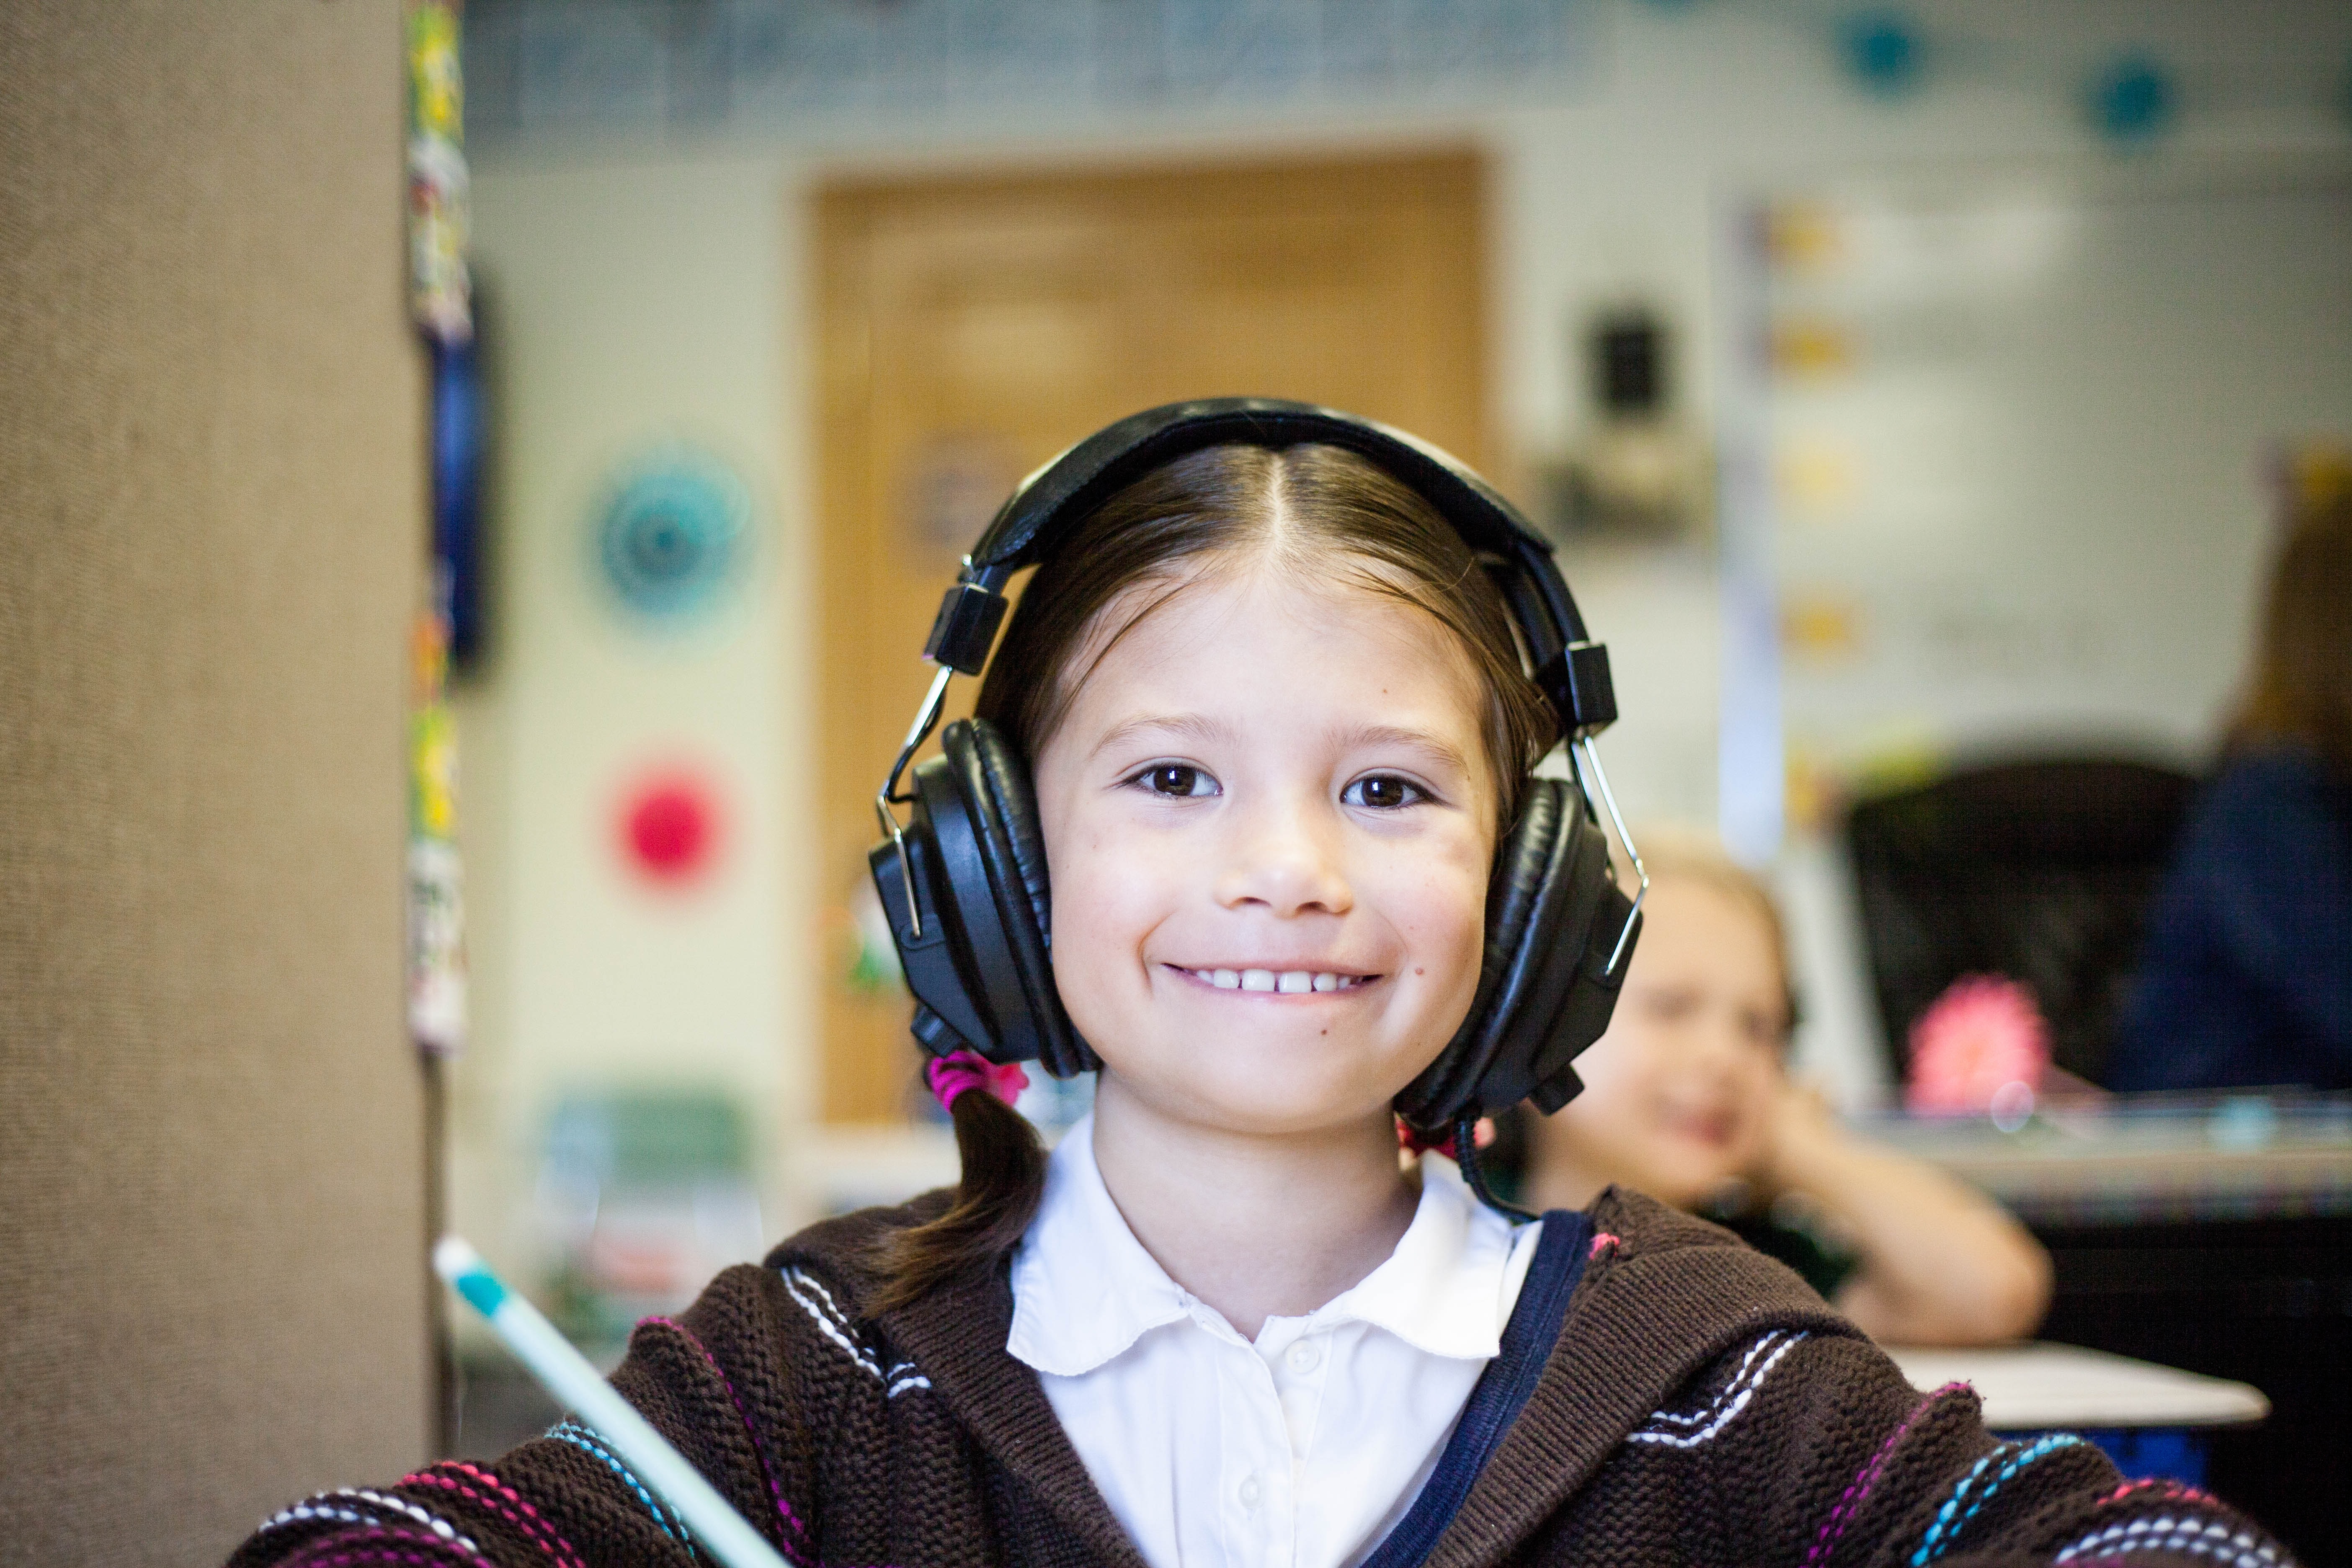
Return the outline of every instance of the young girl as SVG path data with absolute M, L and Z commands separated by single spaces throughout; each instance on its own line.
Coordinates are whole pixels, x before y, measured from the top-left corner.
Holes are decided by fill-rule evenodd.
M 1106 433 L 1135 449 L 1087 483 L 1060 460 L 1027 485 L 1074 515 L 1030 582 L 977 700 L 1013 754 L 948 747 L 961 786 L 1002 804 L 1034 783 L 1034 827 L 953 829 L 941 773 L 918 774 L 929 817 L 878 861 L 934 1064 L 965 1162 L 961 1188 L 824 1223 L 719 1278 L 682 1318 L 642 1323 L 614 1383 L 790 1560 L 805 1567 L 1402 1568 L 1506 1563 L 2197 1563 L 2270 1568 L 2280 1550 L 2210 1500 L 2173 1487 L 2123 1487 L 2097 1450 L 2067 1436 L 1996 1445 L 1962 1387 L 1923 1395 L 1791 1274 L 1719 1231 L 1625 1191 L 1529 1226 L 1481 1203 L 1444 1157 L 1401 1173 L 1393 1111 L 1499 981 L 1481 971 L 1489 921 L 1551 885 L 1517 853 L 1519 828 L 1558 797 L 1531 774 L 1559 721 L 1521 665 L 1509 607 L 1432 495 L 1432 453 L 1377 427 L 1288 405 L 1221 404 L 1156 412 Z M 680 1523 L 595 1434 L 569 1422 L 488 1466 L 446 1460 L 384 1488 L 326 1494 L 274 1517 L 237 1554 L 238 1564 L 690 1563 L 702 1560 Z M 1049 1068 L 1099 1060 L 1096 1109 L 1046 1159 L 960 1038 L 989 1023 L 1000 1055 L 1027 1006 Z M 997 963 L 938 968 L 939 943 L 988 924 L 987 898 L 1051 930 L 1050 996 L 1039 996 L 1017 932 Z M 950 595 L 933 647 L 947 665 L 976 668 L 993 619 L 978 589 Z M 1554 647 L 1543 665 L 1570 710 L 1599 709 L 1594 661 Z M 958 860 L 990 876 L 940 900 L 935 871 Z M 1614 984 L 1607 931 L 1580 974 Z M 1589 1040 L 1570 985 L 1546 1002 Z
M 1614 1181 L 1680 1207 L 1720 1214 L 1745 1240 L 1790 1264 L 1858 1327 L 1885 1343 L 1977 1344 L 2030 1333 L 2046 1306 L 2051 1281 L 2046 1254 L 2000 1208 L 1933 1167 L 1844 1133 L 1818 1098 L 1790 1082 L 1782 1061 L 1792 1017 L 1781 921 L 1763 884 L 1700 837 L 1644 831 L 1640 838 L 1652 880 L 1643 932 L 1607 1033 L 1577 1060 L 1585 1091 L 1549 1118 L 1531 1118 L 1526 1197 L 1537 1208 L 1582 1208 Z

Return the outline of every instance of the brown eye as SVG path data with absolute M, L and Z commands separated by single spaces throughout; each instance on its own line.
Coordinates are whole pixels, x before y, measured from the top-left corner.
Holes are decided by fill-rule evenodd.
M 1156 764 L 1139 775 L 1138 781 L 1150 792 L 1166 796 L 1183 797 L 1208 795 L 1217 793 L 1214 780 L 1198 768 L 1180 763 Z
M 1373 775 L 1355 781 L 1348 786 L 1341 797 L 1344 804 L 1378 810 L 1393 810 L 1427 799 L 1426 794 L 1410 781 L 1392 775 Z

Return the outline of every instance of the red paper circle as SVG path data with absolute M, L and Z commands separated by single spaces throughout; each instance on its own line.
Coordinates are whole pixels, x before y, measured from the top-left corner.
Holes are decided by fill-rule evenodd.
M 627 854 L 638 870 L 652 880 L 667 885 L 679 885 L 695 879 L 708 869 L 714 857 L 718 836 L 717 812 L 709 788 L 697 779 L 673 775 L 647 781 L 631 793 L 623 810 L 622 837 Z

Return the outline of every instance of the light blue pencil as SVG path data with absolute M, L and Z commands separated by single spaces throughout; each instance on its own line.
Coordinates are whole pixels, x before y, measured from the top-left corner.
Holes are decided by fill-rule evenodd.
M 782 1557 L 718 1493 L 694 1467 L 625 1401 L 528 1300 L 506 1289 L 470 1244 L 448 1235 L 435 1247 L 434 1263 L 443 1279 L 483 1315 L 504 1344 L 559 1403 L 607 1440 L 639 1478 L 663 1497 L 697 1541 L 729 1568 L 788 1568 Z

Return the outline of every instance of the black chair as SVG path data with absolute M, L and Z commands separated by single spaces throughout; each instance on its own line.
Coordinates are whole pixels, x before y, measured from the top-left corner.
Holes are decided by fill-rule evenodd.
M 1906 1077 L 1909 1026 L 1956 978 L 1974 973 L 2000 973 L 2030 986 L 2049 1025 L 2055 1066 L 2095 1082 L 2101 1080 L 2119 1009 L 2138 957 L 2147 913 L 2198 782 L 2179 771 L 2133 761 L 2051 760 L 1971 767 L 1926 785 L 1860 799 L 1852 806 L 1845 827 L 1874 987 L 1895 1077 Z

